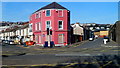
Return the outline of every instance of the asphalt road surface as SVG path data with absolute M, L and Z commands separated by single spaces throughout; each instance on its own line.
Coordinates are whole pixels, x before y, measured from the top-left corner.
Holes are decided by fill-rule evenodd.
M 33 47 L 35 48 L 26 48 L 15 46 L 10 45 L 4 46 L 2 46 L 3 55 L 5 55 L 2 58 L 3 65 L 26 65 L 41 64 L 50 64 L 59 63 L 68 62 L 69 60 L 73 60 L 78 58 L 81 57 L 88 57 L 95 56 L 110 55 L 118 55 L 119 51 L 119 47 L 105 47 L 105 46 L 109 46 L 112 43 L 112 45 L 111 46 L 117 45 L 116 44 L 116 43 L 110 42 L 109 45 L 105 45 L 103 44 L 103 40 L 104 39 L 100 38 L 98 39 L 97 39 L 93 41 L 88 41 L 82 44 L 77 45 L 79 46 L 72 47 L 66 48 L 68 47 L 54 48 L 44 48 L 46 49 L 37 48 Z

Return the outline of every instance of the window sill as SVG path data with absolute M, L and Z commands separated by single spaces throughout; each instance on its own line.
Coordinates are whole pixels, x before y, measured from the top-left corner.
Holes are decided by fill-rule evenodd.
M 57 16 L 60 17 L 64 17 L 62 16 Z
M 51 16 L 47 16 L 45 17 L 49 17 Z
M 37 30 L 33 32 L 38 32 L 42 30 Z
M 57 29 L 59 30 L 63 30 L 63 28 L 61 29 Z

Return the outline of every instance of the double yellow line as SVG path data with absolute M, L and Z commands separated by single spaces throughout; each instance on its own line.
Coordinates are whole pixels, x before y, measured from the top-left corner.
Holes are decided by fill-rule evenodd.
M 21 66 L 25 66 L 27 67 L 30 66 L 28 67 L 32 66 L 30 67 L 37 66 L 56 66 L 58 64 L 36 64 L 32 65 L 1 65 L 4 67 L 12 67 Z
M 13 67 L 22 66 L 29 67 L 42 66 L 56 66 L 60 64 L 55 64 L 57 63 L 53 64 L 41 64 L 29 65 L 2 65 L 2 67 Z M 89 62 L 77 63 L 62 63 L 59 65 L 66 65 L 64 66 L 63 67 L 63 68 L 67 68 L 73 65 L 78 64 L 96 64 L 100 62 L 104 62 L 102 61 L 98 61 L 94 62 Z M 106 66 L 111 64 L 113 61 L 106 61 L 107 63 L 99 67 L 100 68 L 102 68 Z M 120 66 L 119 64 L 118 66 Z
M 101 68 L 102 68 L 110 64 L 111 63 L 113 62 L 111 61 L 107 62 L 109 63 L 103 64 L 105 65 L 98 67 Z

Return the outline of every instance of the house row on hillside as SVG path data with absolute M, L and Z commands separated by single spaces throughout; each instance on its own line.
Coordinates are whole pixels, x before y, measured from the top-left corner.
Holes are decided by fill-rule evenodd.
M 73 38 L 71 39 L 75 40 L 71 42 L 76 42 L 84 40 L 87 40 L 92 37 L 94 38 L 97 34 L 97 37 L 101 37 L 108 36 L 109 32 L 110 29 L 112 25 L 110 24 L 103 24 L 89 23 L 83 23 L 85 24 L 78 23 L 74 23 L 76 24 L 71 24 L 71 25 L 73 29 L 73 37 L 72 35 Z
M 1 31 L 0 31 L 0 38 L 1 40 L 17 40 L 20 39 L 21 37 L 24 37 L 25 38 L 25 36 L 29 36 L 31 38 L 31 40 L 33 40 L 32 36 L 33 36 L 33 33 L 32 33 L 32 28 L 30 28 L 30 25 L 29 22 L 25 22 L 21 24 L 12 24 L 13 25 L 7 26 L 6 25 L 4 26 L 2 25 L 0 26 L 0 28 L 4 28 L 4 29 L 1 29 Z M 8 24 L 7 24 L 8 25 Z M 5 28 L 6 27 L 6 28 Z

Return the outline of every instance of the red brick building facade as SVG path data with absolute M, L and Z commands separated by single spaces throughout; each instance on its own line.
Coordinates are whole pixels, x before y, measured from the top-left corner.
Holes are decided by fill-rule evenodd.
M 61 46 L 65 44 L 63 43 L 69 44 L 70 42 L 70 33 L 69 35 L 70 29 L 70 11 L 65 8 L 57 3 L 55 2 L 52 3 L 34 12 L 30 17 L 30 22 L 32 25 L 32 30 L 35 37 L 34 40 L 35 42 L 36 40 L 36 44 L 43 46 L 46 40 L 47 41 L 53 41 L 56 47 L 57 46 Z M 51 30 L 52 34 L 53 35 L 47 34 L 47 29 Z

